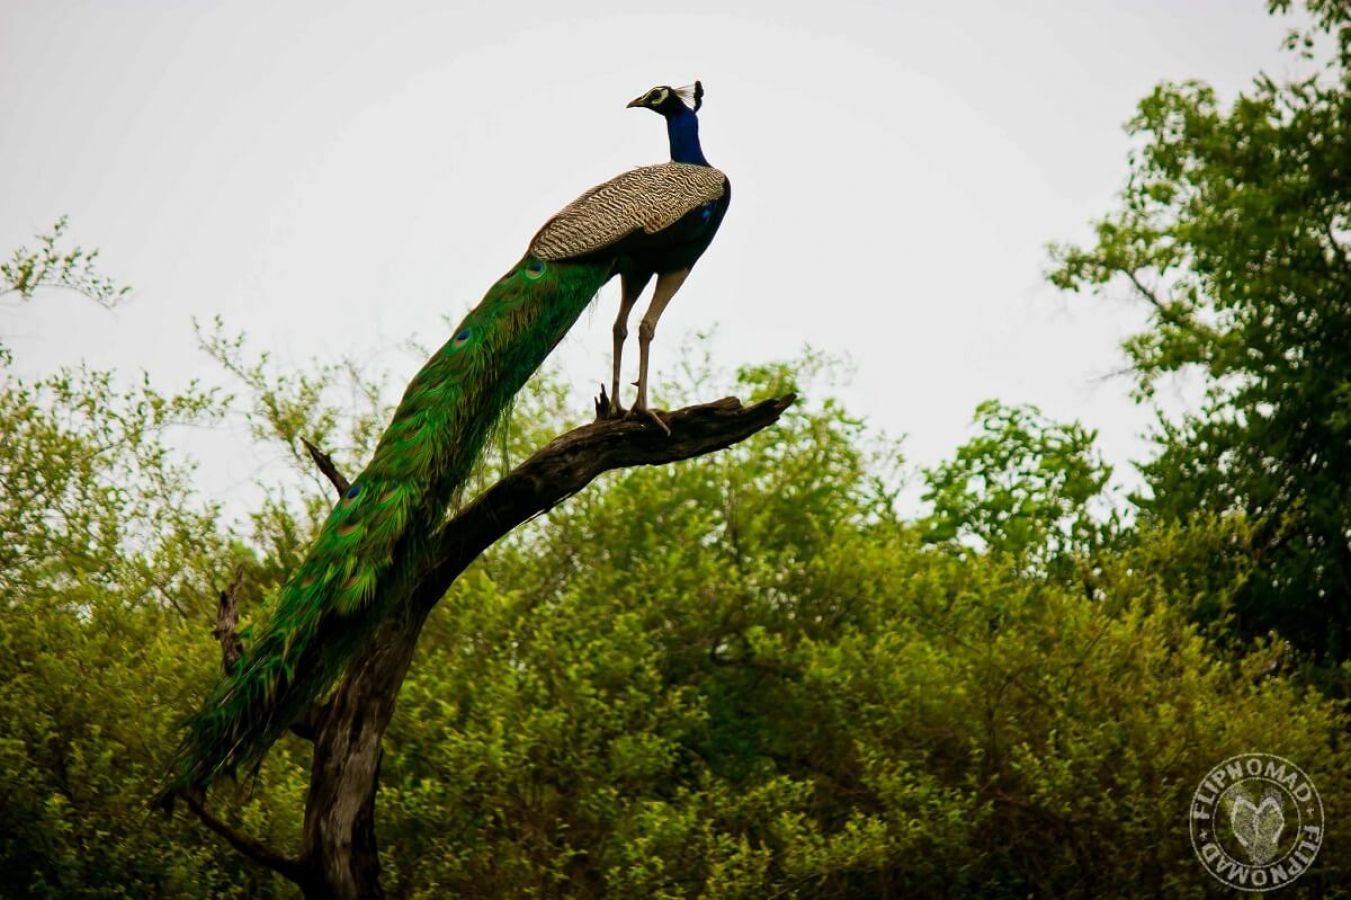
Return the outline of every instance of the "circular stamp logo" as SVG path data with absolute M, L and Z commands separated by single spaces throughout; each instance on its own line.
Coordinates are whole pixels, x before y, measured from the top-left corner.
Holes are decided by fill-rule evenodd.
M 1209 873 L 1228 887 L 1250 892 L 1266 892 L 1289 885 L 1312 865 L 1324 838 L 1324 822 L 1321 798 L 1305 772 L 1283 757 L 1263 753 L 1244 753 L 1221 762 L 1206 774 L 1192 797 L 1189 826 L 1194 850 Z

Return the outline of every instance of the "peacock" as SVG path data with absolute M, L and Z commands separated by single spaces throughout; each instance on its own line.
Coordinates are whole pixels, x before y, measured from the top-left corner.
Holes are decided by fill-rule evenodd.
M 730 201 L 730 181 L 706 161 L 700 146 L 697 115 L 704 95 L 698 81 L 686 88 L 656 86 L 627 105 L 649 109 L 665 117 L 672 161 L 635 168 L 587 191 L 549 220 L 533 237 L 524 256 L 499 279 L 410 382 L 369 463 L 331 510 L 307 555 L 283 587 L 274 611 L 234 669 L 212 688 L 202 706 L 187 722 L 158 801 L 167 806 L 182 791 L 203 789 L 215 779 L 255 764 L 296 718 L 329 689 L 411 581 L 426 540 L 457 497 L 505 408 L 606 282 L 619 275 L 622 301 L 614 329 L 613 386 L 606 415 L 641 415 L 666 428 L 647 403 L 649 352 L 658 319 L 718 230 Z M 618 400 L 622 352 L 630 310 L 654 276 L 653 298 L 640 326 L 640 363 L 634 407 L 626 412 Z

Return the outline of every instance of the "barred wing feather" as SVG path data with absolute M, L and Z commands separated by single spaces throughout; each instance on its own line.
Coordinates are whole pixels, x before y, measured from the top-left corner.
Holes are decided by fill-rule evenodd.
M 636 168 L 589 190 L 562 210 L 544 225 L 531 241 L 529 253 L 543 260 L 561 260 L 579 257 L 605 249 L 639 230 L 651 234 L 670 227 L 691 211 L 724 195 L 727 179 L 723 173 L 712 167 L 679 163 L 665 163 Z

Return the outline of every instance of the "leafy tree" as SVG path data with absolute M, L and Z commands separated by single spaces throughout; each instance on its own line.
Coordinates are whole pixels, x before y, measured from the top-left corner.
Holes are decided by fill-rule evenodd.
M 978 405 L 974 418 L 981 432 L 956 450 L 955 457 L 923 473 L 927 489 L 923 498 L 933 506 L 927 521 L 926 539 L 937 543 L 971 541 L 986 551 L 1009 556 L 1022 566 L 1063 569 L 1072 556 L 1089 553 L 1105 539 L 1112 516 L 1103 494 L 1112 471 L 1093 447 L 1096 433 L 1075 423 L 1063 425 L 1048 421 L 1035 406 L 1010 407 L 993 400 Z
M 75 291 L 107 308 L 113 307 L 130 292 L 129 286 L 121 286 L 97 271 L 96 264 L 99 250 L 88 251 L 78 246 L 67 249 L 61 247 L 69 219 L 62 215 L 48 231 L 38 236 L 36 249 L 21 247 L 14 251 L 9 260 L 0 263 L 0 299 L 12 294 L 24 302 L 30 300 L 42 289 L 62 289 Z M 0 363 L 10 360 L 11 351 L 0 340 Z
M 159 775 L 161 755 L 180 710 L 209 670 L 210 632 L 215 593 L 235 566 L 244 566 L 255 587 L 252 552 L 195 485 L 194 466 L 173 447 L 176 428 L 219 426 L 230 397 L 196 383 L 167 395 L 143 376 L 129 383 L 112 373 L 78 367 L 27 381 L 11 370 L 7 354 L 0 361 L 0 602 L 0 884 L 5 892 L 25 896 L 253 896 L 272 881 L 205 834 L 184 834 L 176 824 L 147 817 L 143 806 Z M 129 293 L 95 271 L 95 251 L 56 249 L 66 224 L 63 217 L 33 251 L 21 250 L 0 269 L 1 291 L 29 299 L 44 288 L 72 289 L 108 306 Z M 275 834 L 268 816 L 254 815 L 257 832 Z
M 39 290 L 51 288 L 73 290 L 106 307 L 113 306 L 130 292 L 130 286 L 120 285 L 97 271 L 98 250 L 88 251 L 77 245 L 69 249 L 58 249 L 68 226 L 68 217 L 62 215 L 47 232 L 38 236 L 36 249 L 21 247 L 15 250 L 8 261 L 0 263 L 0 297 L 13 293 L 24 301 L 31 300 Z
M 1198 411 L 1158 424 L 1158 455 L 1142 467 L 1150 490 L 1136 501 L 1147 515 L 1182 522 L 1195 515 L 1243 515 L 1257 522 L 1253 546 L 1238 550 L 1261 560 L 1230 611 L 1237 635 L 1246 638 L 1276 630 L 1299 646 L 1333 661 L 1351 657 L 1351 308 L 1351 178 L 1351 6 L 1343 0 L 1310 0 L 1313 28 L 1286 41 L 1309 61 L 1326 56 L 1311 75 L 1283 84 L 1264 75 L 1226 107 L 1205 83 L 1161 84 L 1142 104 L 1127 129 L 1143 142 L 1130 161 L 1130 177 L 1118 210 L 1097 223 L 1093 247 L 1058 247 L 1052 282 L 1071 291 L 1124 283 L 1150 306 L 1150 327 L 1124 342 L 1142 401 L 1151 399 L 1157 379 L 1170 372 L 1197 371 L 1205 384 L 1205 402 Z M 1271 11 L 1287 11 L 1289 0 L 1273 0 Z

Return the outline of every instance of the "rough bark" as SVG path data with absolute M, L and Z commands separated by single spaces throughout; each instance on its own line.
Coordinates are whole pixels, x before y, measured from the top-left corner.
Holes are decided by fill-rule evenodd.
M 405 598 L 349 666 L 347 675 L 326 706 L 312 717 L 314 752 L 298 870 L 248 854 L 297 882 L 308 897 L 349 899 L 382 897 L 375 825 L 375 802 L 381 758 L 380 746 L 427 615 L 465 568 L 504 534 L 584 488 L 603 471 L 642 465 L 661 465 L 710 453 L 733 445 L 776 422 L 795 398 L 791 395 L 744 407 L 735 397 L 661 414 L 669 435 L 645 421 L 597 421 L 560 435 L 465 507 L 432 536 L 423 567 Z M 325 473 L 336 485 L 345 480 L 328 463 Z M 317 462 L 327 458 L 311 448 Z

